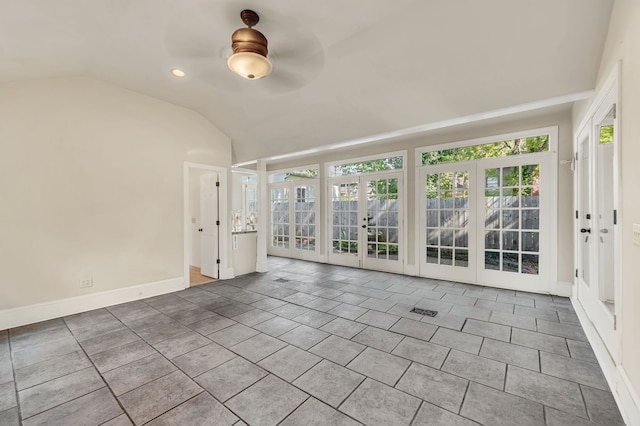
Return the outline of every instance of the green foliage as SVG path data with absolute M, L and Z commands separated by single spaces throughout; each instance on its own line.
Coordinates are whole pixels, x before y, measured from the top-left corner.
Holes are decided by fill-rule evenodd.
M 600 127 L 600 144 L 608 144 L 613 143 L 614 130 L 614 126 L 612 123 L 611 125 L 607 125 L 603 126 Z
M 334 169 L 336 175 L 351 175 L 383 171 L 401 169 L 403 168 L 403 156 L 398 156 L 396 157 L 392 157 L 367 161 L 343 164 L 335 166 Z

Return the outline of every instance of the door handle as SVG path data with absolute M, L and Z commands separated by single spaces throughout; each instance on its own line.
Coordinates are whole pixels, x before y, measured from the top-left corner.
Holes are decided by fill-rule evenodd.
M 580 231 L 582 233 L 589 233 L 589 234 L 591 233 L 591 229 L 589 228 L 581 228 Z
M 367 228 L 367 225 L 363 225 L 365 224 L 361 225 L 362 228 Z
M 199 228 L 198 230 L 199 232 L 203 232 L 203 228 Z
M 601 233 L 605 234 L 609 232 L 608 229 L 604 228 L 606 229 L 600 229 L 600 233 Z

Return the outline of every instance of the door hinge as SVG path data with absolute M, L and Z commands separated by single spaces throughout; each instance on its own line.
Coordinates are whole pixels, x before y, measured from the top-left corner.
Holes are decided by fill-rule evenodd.
M 617 225 L 617 211 L 615 208 L 613 211 L 613 224 L 616 225 Z
M 220 182 L 218 181 L 216 181 L 216 187 L 220 187 Z
M 220 220 L 216 220 L 216 225 L 219 226 L 220 226 Z
M 576 267 L 575 272 L 575 277 L 578 278 L 578 270 Z
M 575 218 L 578 219 L 579 218 L 579 214 L 577 209 L 575 212 Z
M 614 319 L 613 323 L 613 327 L 614 331 L 617 330 L 617 315 L 614 315 L 613 319 Z
M 216 264 L 220 264 L 221 262 L 221 260 L 220 259 L 216 259 Z
M 617 104 L 614 104 L 613 107 L 613 118 L 616 119 L 617 117 Z

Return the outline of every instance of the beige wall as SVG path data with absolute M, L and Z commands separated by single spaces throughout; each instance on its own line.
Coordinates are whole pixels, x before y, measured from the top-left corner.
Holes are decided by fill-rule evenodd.
M 632 225 L 640 223 L 640 198 L 638 194 L 637 184 L 640 180 L 640 168 L 637 163 L 640 157 L 640 2 L 636 0 L 615 0 L 609 30 L 598 75 L 598 88 L 602 85 L 618 61 L 622 61 L 621 78 L 621 96 L 618 106 L 620 128 L 619 133 L 621 156 L 621 196 L 622 276 L 621 318 L 620 322 L 622 333 L 622 349 L 621 362 L 636 393 L 640 393 L 640 340 L 637 335 L 640 328 L 640 247 L 632 243 Z M 586 102 L 574 107 L 574 122 L 577 126 L 585 117 L 586 110 L 590 103 Z
M 558 160 L 570 159 L 572 155 L 572 128 L 570 107 L 566 106 L 528 114 L 527 118 L 521 114 L 501 118 L 490 123 L 482 122 L 436 131 L 402 140 L 372 145 L 368 144 L 357 148 L 346 150 L 334 150 L 315 156 L 277 162 L 269 165 L 268 170 L 277 170 L 318 163 L 321 167 L 320 174 L 324 176 L 326 162 L 366 156 L 393 151 L 408 150 L 408 184 L 407 188 L 408 200 L 408 255 L 407 262 L 411 267 L 415 267 L 415 239 L 418 233 L 413 229 L 415 224 L 415 148 L 519 131 L 557 125 L 559 129 L 559 141 Z M 573 270 L 573 230 L 572 207 L 573 192 L 572 173 L 567 165 L 558 165 L 559 190 L 558 195 L 558 268 L 557 281 L 567 283 L 572 282 Z M 321 223 L 325 223 L 325 210 L 321 209 Z M 326 245 L 324 232 L 321 245 L 323 251 Z
M 183 162 L 188 161 L 224 167 L 231 165 L 231 145 L 229 139 L 200 115 L 190 110 L 90 79 L 81 78 L 23 82 L 0 85 L 0 198 L 2 202 L 0 210 L 0 310 L 183 276 Z M 79 289 L 80 279 L 93 278 L 93 288 Z

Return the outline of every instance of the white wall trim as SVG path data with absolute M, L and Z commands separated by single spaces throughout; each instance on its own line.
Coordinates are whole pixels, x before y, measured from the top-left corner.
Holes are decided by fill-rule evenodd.
M 11 328 L 70 315 L 155 296 L 177 291 L 184 289 L 184 277 L 177 277 L 171 279 L 143 284 L 112 290 L 79 296 L 5 310 L 0 310 L 0 330 Z
M 616 366 L 607 349 L 604 343 L 600 338 L 595 328 L 588 318 L 586 313 L 576 297 L 575 290 L 571 300 L 574 307 L 575 311 L 595 354 L 601 368 L 624 420 L 627 425 L 640 425 L 640 398 L 637 391 L 633 387 L 622 364 Z
M 220 271 L 220 279 L 222 280 L 231 279 L 235 277 L 234 271 L 233 267 L 226 268 L 222 267 L 221 267 L 219 273 Z
M 572 282 L 564 281 L 558 281 L 556 284 L 555 291 L 551 293 L 553 294 L 564 297 L 572 297 L 573 295 L 573 288 L 574 286 Z

